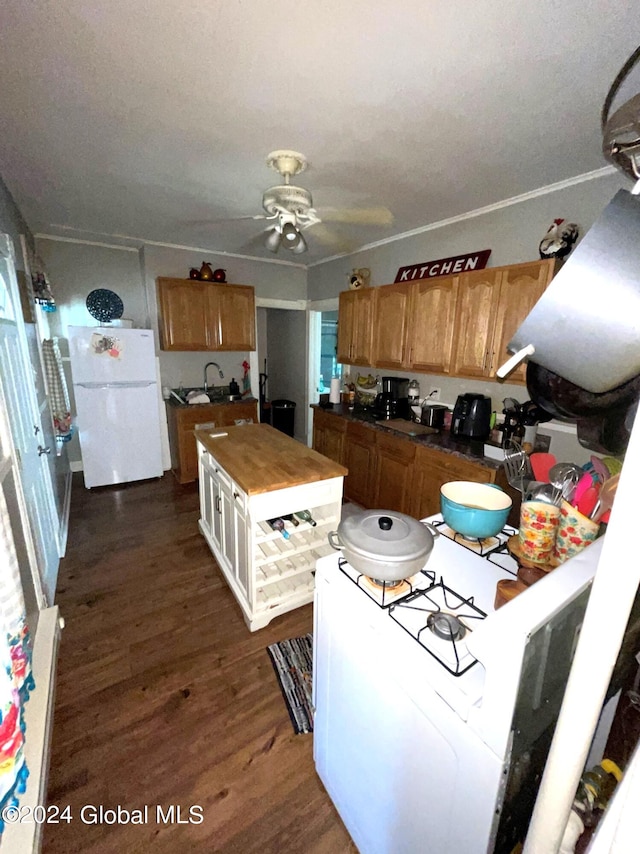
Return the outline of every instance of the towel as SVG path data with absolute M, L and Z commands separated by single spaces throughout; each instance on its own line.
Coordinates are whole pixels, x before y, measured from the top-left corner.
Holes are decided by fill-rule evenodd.
M 187 402 L 190 404 L 196 404 L 209 403 L 210 401 L 208 396 L 204 392 L 192 391 L 187 394 Z

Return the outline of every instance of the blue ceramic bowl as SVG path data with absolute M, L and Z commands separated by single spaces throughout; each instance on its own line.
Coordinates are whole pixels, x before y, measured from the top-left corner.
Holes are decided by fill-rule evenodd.
M 511 498 L 497 486 L 487 484 L 463 481 L 454 481 L 443 484 L 440 491 L 442 515 L 448 526 L 465 537 L 482 539 L 496 535 L 505 525 L 512 503 Z

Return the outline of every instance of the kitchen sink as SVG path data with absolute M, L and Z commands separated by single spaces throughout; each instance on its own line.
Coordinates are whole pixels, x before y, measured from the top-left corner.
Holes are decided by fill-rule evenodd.
M 211 402 L 221 402 L 229 399 L 229 386 L 209 387 L 205 392 L 204 387 L 198 387 L 178 389 L 172 389 L 172 391 L 180 400 L 185 405 L 189 405 L 187 397 L 190 392 L 205 393 Z

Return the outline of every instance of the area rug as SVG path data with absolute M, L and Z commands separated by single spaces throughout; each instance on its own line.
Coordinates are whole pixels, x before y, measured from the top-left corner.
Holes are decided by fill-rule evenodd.
M 267 650 L 272 663 L 296 734 L 313 732 L 312 683 L 312 634 L 269 645 Z

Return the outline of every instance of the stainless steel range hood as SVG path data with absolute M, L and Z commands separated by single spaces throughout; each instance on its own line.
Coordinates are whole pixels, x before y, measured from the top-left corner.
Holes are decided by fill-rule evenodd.
M 621 189 L 578 245 L 508 344 L 508 350 L 516 355 L 498 370 L 498 376 L 505 377 L 525 356 L 531 356 L 532 360 L 587 391 L 598 393 L 612 390 L 640 373 L 640 197 Z

